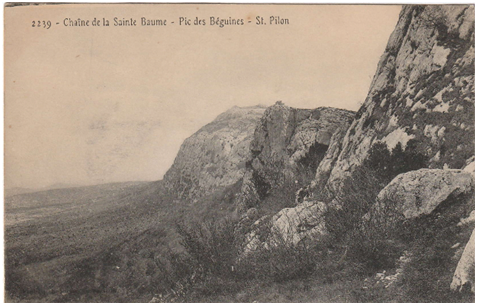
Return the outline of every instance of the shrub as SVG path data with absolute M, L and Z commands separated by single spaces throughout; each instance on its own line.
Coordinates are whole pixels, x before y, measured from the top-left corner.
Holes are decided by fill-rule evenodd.
M 363 161 L 363 166 L 371 171 L 371 173 L 378 179 L 382 180 L 382 183 L 388 184 L 393 178 L 402 173 L 427 167 L 427 157 L 417 150 L 417 142 L 411 138 L 408 142 L 404 150 L 400 142 L 390 151 L 385 143 L 379 142 L 375 143 L 371 148 L 368 157 Z
M 343 182 L 339 191 L 327 196 L 334 199 L 334 203 L 325 215 L 327 228 L 331 235 L 338 240 L 342 239 L 349 230 L 354 230 L 361 222 L 362 217 L 368 212 L 369 208 L 373 205 L 378 194 L 393 178 L 402 173 L 413 170 L 425 167 L 426 163 L 426 157 L 416 151 L 416 143 L 410 140 L 404 150 L 399 142 L 391 152 L 385 143 L 377 142 L 371 148 L 368 156 L 364 161 L 362 165 L 355 168 L 350 177 L 346 178 Z
M 234 263 L 237 257 L 239 249 L 236 244 L 237 238 L 235 230 L 237 222 L 225 217 L 224 220 L 216 222 L 209 221 L 202 224 L 195 224 L 188 226 L 181 224 L 177 225 L 177 231 L 181 238 L 181 244 L 199 270 L 203 270 L 203 272 L 218 275 L 227 275 L 232 272 Z
M 267 281 L 278 282 L 300 278 L 305 278 L 315 272 L 319 257 L 319 251 L 304 239 L 297 243 L 293 241 L 289 232 L 280 232 L 270 225 L 266 229 L 263 225 L 260 233 L 266 236 L 266 240 L 263 241 L 258 248 L 241 256 L 238 262 L 237 271 L 242 278 L 250 278 L 263 280 Z
M 345 256 L 348 260 L 362 265 L 363 269 L 372 272 L 379 269 L 393 267 L 395 261 L 399 256 L 402 245 L 396 241 L 394 234 L 398 227 L 402 227 L 400 216 L 394 213 L 394 200 L 390 200 L 372 211 L 369 210 L 375 203 L 376 198 L 379 193 L 393 178 L 402 173 L 424 167 L 426 163 L 426 157 L 416 151 L 416 143 L 411 140 L 404 151 L 399 142 L 391 152 L 385 143 L 378 142 L 371 147 L 369 154 L 361 166 L 356 167 L 350 176 L 343 181 L 339 192 L 332 194 L 333 200 L 325 214 L 325 223 L 333 245 L 343 248 Z
M 379 192 L 385 185 L 383 181 L 378 179 L 373 172 L 365 167 L 359 167 L 352 173 L 351 177 L 347 178 L 343 183 L 340 192 L 336 194 L 334 200 L 335 204 L 331 206 L 325 213 L 325 222 L 327 230 L 335 242 L 341 242 L 345 237 L 347 232 L 351 230 L 355 230 L 360 223 L 362 218 L 370 208 Z
M 408 250 L 412 254 L 411 259 L 403 268 L 403 279 L 401 285 L 406 297 L 403 302 L 469 302 L 474 300 L 474 293 L 467 291 L 458 293 L 450 291 L 449 287 L 460 256 L 454 245 L 461 243 L 461 248 L 465 246 L 474 228 L 474 225 L 461 226 L 457 225 L 461 219 L 462 215 L 467 215 L 474 208 L 472 200 L 474 193 L 456 196 L 451 196 L 429 215 L 425 215 L 415 219 L 409 220 L 405 230 L 401 229 L 404 233 L 404 240 L 407 244 Z

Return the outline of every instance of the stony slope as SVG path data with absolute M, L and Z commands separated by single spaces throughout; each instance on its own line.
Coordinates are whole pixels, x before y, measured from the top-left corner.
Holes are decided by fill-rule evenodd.
M 367 97 L 346 134 L 339 154 L 335 152 L 327 162 L 333 164 L 330 176 L 317 172 L 318 185 L 327 184 L 332 187 L 337 187 L 340 181 L 365 159 L 373 143 L 383 141 L 392 149 L 399 141 L 404 147 L 411 138 L 416 140 L 418 150 L 428 156 L 430 168 L 460 168 L 468 158 L 474 154 L 474 64 L 475 60 L 474 41 L 474 6 L 445 5 L 441 6 L 404 6 L 397 25 L 381 58 Z

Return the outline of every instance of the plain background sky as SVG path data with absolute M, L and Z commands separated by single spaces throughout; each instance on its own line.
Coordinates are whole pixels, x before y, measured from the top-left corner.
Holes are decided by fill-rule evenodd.
M 232 106 L 270 105 L 279 100 L 290 106 L 304 108 L 327 106 L 357 110 L 366 95 L 380 57 L 398 18 L 401 6 L 381 5 L 182 5 L 59 5 L 7 8 L 5 14 L 5 187 L 42 188 L 58 183 L 73 184 L 94 184 L 116 181 L 159 180 L 170 166 L 183 140 Z M 211 16 L 225 18 L 250 18 L 253 22 L 256 16 L 273 16 L 290 19 L 289 26 L 227 26 L 221 29 L 215 26 L 181 27 L 177 25 L 179 17 L 207 19 Z M 64 18 L 78 19 L 106 18 L 111 21 L 115 16 L 121 18 L 164 18 L 177 24 L 164 27 L 98 27 L 69 28 L 60 25 Z M 48 20 L 61 23 L 48 30 L 31 27 L 32 20 Z

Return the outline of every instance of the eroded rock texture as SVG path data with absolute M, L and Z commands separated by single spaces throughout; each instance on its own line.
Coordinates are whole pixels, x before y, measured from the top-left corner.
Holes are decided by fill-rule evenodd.
M 409 139 L 416 139 L 418 151 L 427 155 L 430 160 L 429 166 L 435 168 L 461 168 L 465 161 L 474 154 L 474 94 L 475 90 L 474 77 L 474 6 L 461 5 L 429 6 L 419 6 L 411 5 L 403 8 L 397 25 L 381 58 L 367 98 L 347 132 L 344 138 L 341 151 L 337 157 L 331 158 L 329 163 L 335 163 L 326 184 L 332 188 L 339 188 L 339 182 L 366 158 L 373 143 L 383 140 L 391 149 L 399 142 L 405 147 Z M 317 173 L 318 179 L 321 174 Z
M 301 242 L 305 242 L 306 239 L 311 242 L 315 242 L 319 240 L 321 236 L 326 235 L 326 230 L 323 219 L 323 215 L 326 210 L 326 204 L 319 202 L 309 202 L 305 201 L 292 208 L 286 208 L 271 217 L 263 217 L 255 222 L 253 230 L 247 235 L 246 240 L 245 252 L 256 251 L 264 248 L 268 249 L 276 247 L 281 247 L 297 245 Z
M 462 291 L 467 285 L 473 293 L 475 290 L 475 230 L 474 230 L 467 244 L 456 268 L 452 282 L 450 286 L 452 290 Z
M 326 107 L 314 109 L 297 109 L 286 106 L 281 103 L 277 103 L 267 109 L 257 128 L 250 146 L 251 148 L 252 158 L 249 163 L 249 172 L 245 175 L 242 189 L 243 203 L 248 206 L 254 206 L 270 192 L 286 185 L 291 185 L 290 192 L 308 184 L 312 181 L 320 163 L 327 154 L 331 141 L 339 142 L 341 134 L 336 132 L 349 125 L 355 114 L 351 111 Z

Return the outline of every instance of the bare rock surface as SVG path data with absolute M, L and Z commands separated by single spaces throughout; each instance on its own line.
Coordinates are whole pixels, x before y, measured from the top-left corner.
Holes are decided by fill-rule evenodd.
M 326 235 L 326 230 L 323 219 L 323 214 L 326 210 L 326 204 L 319 202 L 312 202 L 304 201 L 295 207 L 282 209 L 281 211 L 271 217 L 264 217 L 258 220 L 255 224 L 256 229 L 251 231 L 247 237 L 245 252 L 254 251 L 262 247 L 269 248 L 292 245 L 296 245 L 307 238 L 316 241 L 321 236 Z
M 351 111 L 327 107 L 322 107 L 314 109 L 298 109 L 287 106 L 280 102 L 267 109 L 258 126 L 251 144 L 252 157 L 250 164 L 249 173 L 245 176 L 242 190 L 243 200 L 249 206 L 258 201 L 269 192 L 280 187 L 287 181 L 293 184 L 298 188 L 309 184 L 313 179 L 316 173 L 316 169 L 327 153 L 330 144 L 339 142 L 339 138 L 342 134 L 337 134 L 336 130 L 342 130 L 344 125 L 348 127 L 355 114 Z
M 266 110 L 255 133 L 251 146 L 254 156 L 252 163 L 254 169 L 270 168 L 271 169 L 278 163 L 286 168 L 296 169 L 308 161 L 308 163 L 315 162 L 316 167 L 321 160 L 331 141 L 331 139 L 336 130 L 350 122 L 354 116 L 354 112 L 345 110 L 327 107 L 322 107 L 314 109 L 299 109 L 286 106 L 280 103 L 277 103 Z
M 272 218 L 273 226 L 274 230 L 280 234 L 284 240 L 296 244 L 300 242 L 306 236 L 316 236 L 325 234 L 326 230 L 324 224 L 323 218 L 323 213 L 326 209 L 326 206 L 320 202 L 315 203 L 306 201 L 293 208 L 289 208 L 283 209 Z
M 475 156 L 473 156 L 466 161 L 466 165 L 463 167 L 463 171 L 471 173 L 475 173 Z
M 474 174 L 458 170 L 422 169 L 405 173 L 398 176 L 394 179 L 378 194 L 377 203 L 377 209 L 386 205 L 393 204 L 395 210 L 403 215 L 407 218 L 414 218 L 425 214 L 429 214 L 451 195 L 456 196 L 463 193 L 471 192 L 474 188 Z
M 311 184 L 311 189 L 322 189 L 325 185 L 338 158 L 342 148 L 342 144 L 346 131 L 350 124 L 351 123 L 344 124 L 337 129 L 331 138 L 329 147 L 323 159 L 320 163 L 316 171 L 315 177 Z
M 336 160 L 327 183 L 329 187 L 334 187 L 358 165 L 362 164 L 373 144 L 377 141 L 385 141 L 391 150 L 399 142 L 404 148 L 410 139 L 416 139 L 418 151 L 427 155 L 431 160 L 429 165 L 433 168 L 461 168 L 466 160 L 474 154 L 474 112 L 475 94 L 474 5 L 430 5 L 426 6 L 410 5 L 403 8 L 397 25 L 381 58 L 367 97 L 346 134 L 343 141 L 342 148 Z
M 258 106 L 242 108 L 235 107 L 218 116 L 215 120 L 202 128 L 193 135 L 184 141 L 172 166 L 166 174 L 164 178 L 165 185 L 183 198 L 194 198 L 209 194 L 219 187 L 232 185 L 241 179 L 245 172 L 246 161 L 251 158 L 250 146 L 256 126 L 265 111 L 265 107 Z

